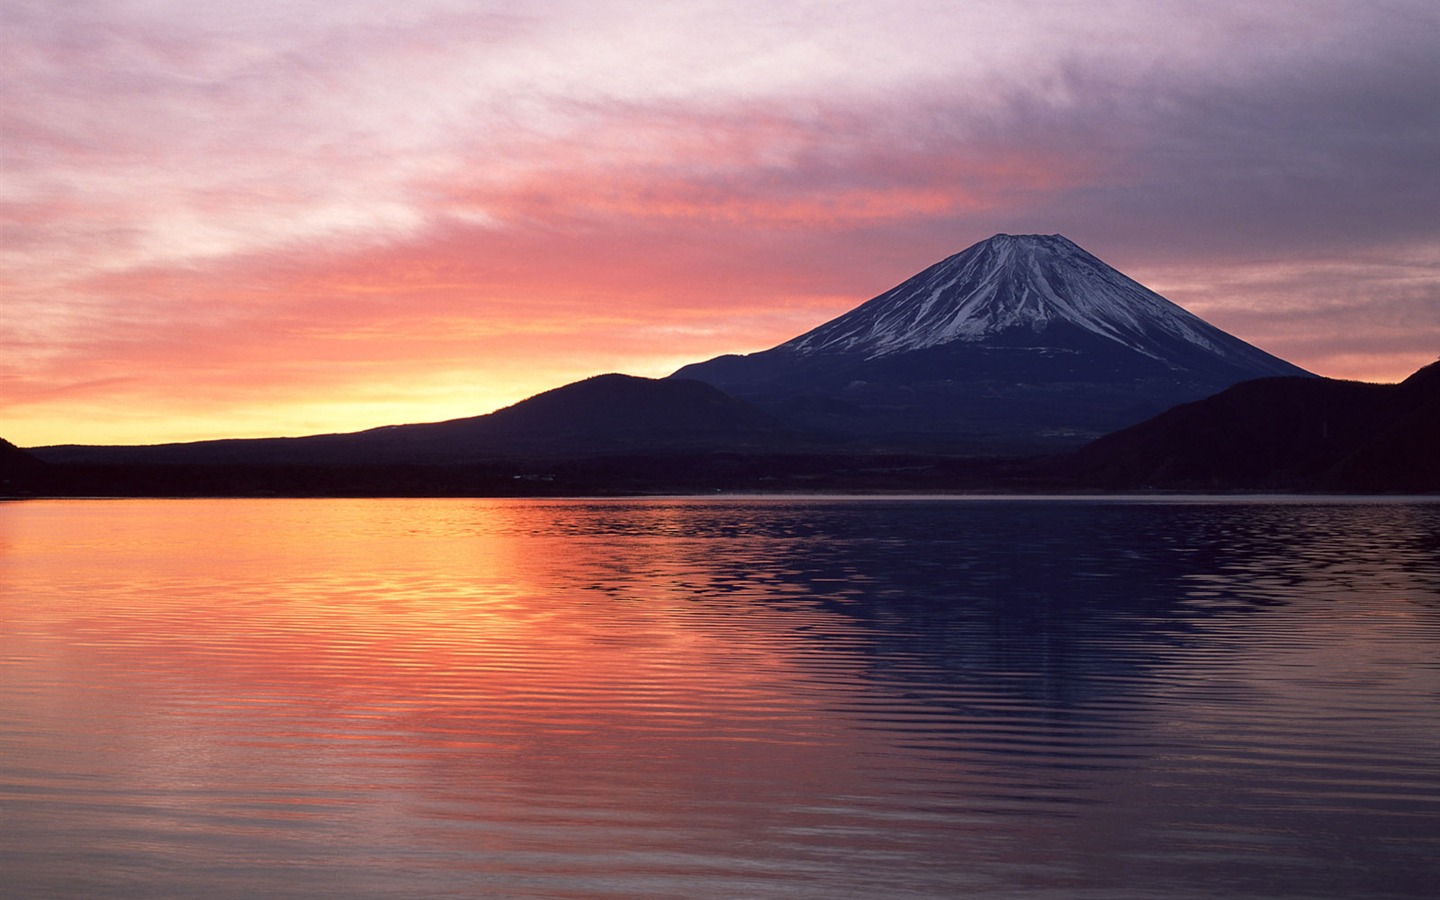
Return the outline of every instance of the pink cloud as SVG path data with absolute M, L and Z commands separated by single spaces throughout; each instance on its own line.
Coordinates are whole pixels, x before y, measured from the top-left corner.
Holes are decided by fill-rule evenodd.
M 773 345 L 876 294 L 939 258 L 998 231 L 1058 231 L 1239 335 L 1322 373 L 1401 378 L 1440 336 L 1435 271 L 1436 62 L 1423 26 L 1440 18 L 1429 4 L 1381 3 L 1316 18 L 1285 4 L 1201 12 L 1142 3 L 1039 14 L 1004 4 L 961 4 L 917 18 L 874 3 L 752 9 L 745 15 L 577 4 L 497 16 L 447 4 L 300 4 L 279 7 L 9 4 L 0 14 L 0 402 L 10 440 L 47 444 L 108 417 L 115 435 L 223 436 L 230 427 L 286 433 L 477 413 L 600 369 L 659 374 L 686 361 Z

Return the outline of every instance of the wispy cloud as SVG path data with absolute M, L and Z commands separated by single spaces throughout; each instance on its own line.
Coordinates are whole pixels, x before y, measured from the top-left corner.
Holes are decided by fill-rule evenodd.
M 1060 232 L 1245 338 L 1326 375 L 1397 378 L 1435 355 L 1440 304 L 1440 152 L 1440 9 L 1427 2 L 1033 4 L 908 2 L 657 4 L 619 2 L 492 4 L 465 2 L 248 4 L 9 0 L 0 10 L 0 391 L 6 437 L 24 444 L 325 430 L 473 414 L 603 368 L 658 374 L 677 362 L 772 345 L 869 297 L 939 258 L 998 231 Z

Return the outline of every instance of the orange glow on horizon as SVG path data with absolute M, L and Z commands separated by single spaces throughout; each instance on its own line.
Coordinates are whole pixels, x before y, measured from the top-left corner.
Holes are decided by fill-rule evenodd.
M 27 371 L 3 379 L 4 438 L 23 447 L 65 443 L 139 444 L 238 437 L 299 436 L 480 415 L 570 382 L 612 370 L 656 378 L 721 353 L 758 351 L 793 337 L 873 296 L 814 290 L 857 281 L 867 267 L 853 254 L 818 282 L 796 281 L 784 254 L 747 242 L 733 247 L 695 242 L 713 226 L 694 226 L 680 214 L 681 227 L 653 235 L 655 252 L 635 255 L 606 240 L 585 239 L 558 260 L 548 236 L 515 231 L 481 237 L 471 229 L 440 231 L 427 244 L 391 244 L 354 253 L 317 253 L 305 259 L 264 257 L 212 266 L 122 272 L 78 281 L 70 289 L 131 310 L 128 320 L 97 325 L 84 340 L 20 345 L 12 359 L 34 354 Z M 1294 314 L 1282 305 L 1286 281 L 1258 288 L 1254 273 L 1243 283 L 1206 287 L 1200 274 L 1158 289 L 1234 334 L 1324 376 L 1397 382 L 1435 358 L 1429 348 L 1409 347 L 1400 322 L 1388 347 L 1348 349 L 1317 322 L 1297 331 Z M 886 282 L 871 272 L 867 290 L 877 293 L 913 273 L 899 271 Z M 730 258 L 744 256 L 755 265 L 732 266 Z

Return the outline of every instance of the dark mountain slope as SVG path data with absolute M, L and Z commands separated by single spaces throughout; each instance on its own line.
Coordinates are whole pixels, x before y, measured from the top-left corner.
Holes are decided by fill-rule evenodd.
M 116 447 L 62 446 L 35 448 L 35 455 L 50 462 L 119 465 L 317 465 L 462 464 L 498 458 L 564 458 L 636 451 L 741 450 L 756 446 L 783 446 L 794 437 L 770 417 L 710 386 L 696 381 L 646 379 L 610 373 L 548 391 L 488 415 L 433 423 L 383 427 L 355 433 L 291 438 L 221 440 L 179 444 Z
M 43 464 L 35 457 L 6 440 L 0 438 L 0 477 L 26 471 L 32 471 Z
M 1440 490 L 1440 368 L 1438 362 L 1424 368 L 1398 386 L 1308 378 L 1272 378 L 1243 383 L 1210 398 L 1177 407 L 1146 422 L 1102 438 L 1084 448 L 1063 464 L 1063 475 L 1081 484 L 1105 488 L 1226 489 L 1420 492 Z
M 43 482 L 50 467 L 37 458 L 3 439 L 0 439 L 0 496 L 12 496 L 16 494 L 30 492 Z
M 864 441 L 998 452 L 1060 450 L 1250 378 L 1309 374 L 1216 328 L 1118 272 L 1060 235 L 997 235 L 935 265 L 855 309 L 775 348 L 746 356 L 726 356 L 682 368 L 673 377 L 702 379 L 789 422 Z

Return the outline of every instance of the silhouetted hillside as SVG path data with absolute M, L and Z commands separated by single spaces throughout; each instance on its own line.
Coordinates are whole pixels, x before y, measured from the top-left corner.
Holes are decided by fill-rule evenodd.
M 578 450 L 588 453 L 600 450 L 723 447 L 771 442 L 787 435 L 775 419 L 707 384 L 691 380 L 656 380 L 608 373 L 551 390 L 477 420 L 489 440 L 535 452 L 570 454 Z
M 1270 378 L 1243 383 L 1209 398 L 1180 406 L 1140 424 L 1099 439 L 1072 456 L 1061 468 L 1065 477 L 1082 485 L 1113 489 L 1155 488 L 1176 489 L 1421 492 L 1440 489 L 1440 362 L 1423 368 L 1401 384 L 1389 385 L 1306 378 Z
M 736 450 L 786 447 L 795 437 L 769 416 L 699 381 L 665 379 L 661 381 L 609 373 L 557 388 L 488 415 L 435 423 L 388 426 L 355 433 L 289 438 L 240 439 L 146 446 L 60 446 L 35 448 L 36 456 L 53 463 L 120 465 L 285 465 L 332 466 L 428 464 L 453 465 L 514 458 L 543 459 L 592 456 L 636 451 L 653 452 Z
M 11 496 L 33 492 L 44 476 L 48 466 L 37 458 L 3 439 L 0 439 L 0 496 Z

